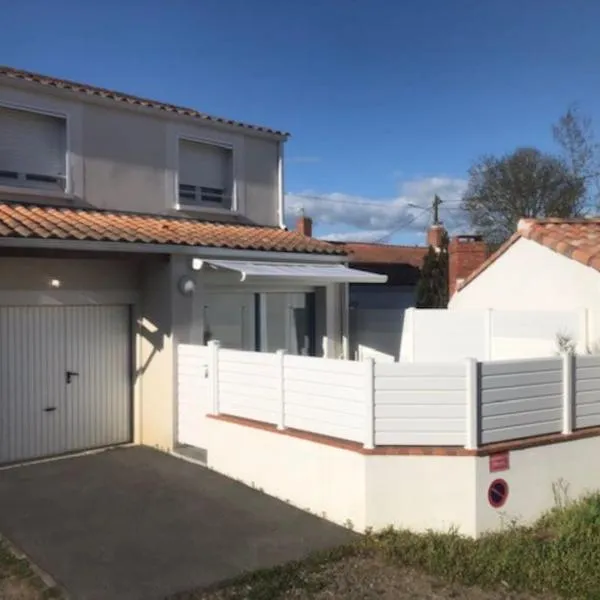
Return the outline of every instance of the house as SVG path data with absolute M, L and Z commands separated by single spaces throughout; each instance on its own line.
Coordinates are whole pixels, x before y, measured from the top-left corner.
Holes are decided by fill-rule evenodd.
M 491 309 L 548 311 L 594 308 L 600 306 L 600 219 L 520 219 L 516 233 L 465 278 L 457 283 L 457 290 L 450 300 L 449 309 Z
M 368 356 L 398 358 L 404 310 L 415 305 L 416 299 L 415 293 L 424 258 L 428 250 L 428 246 L 407 246 L 376 243 L 354 242 L 332 242 L 347 253 L 349 265 L 353 268 L 386 276 L 388 280 L 380 283 L 352 283 L 348 285 L 349 317 L 349 353 L 351 357 L 359 359 Z M 296 230 L 305 235 L 312 235 L 312 219 L 303 215 L 297 219 Z M 427 242 L 439 246 L 443 229 L 433 227 L 428 231 Z
M 347 303 L 343 291 L 345 282 L 381 282 L 385 277 L 347 268 L 344 249 L 283 228 L 283 147 L 289 135 L 282 131 L 207 115 L 192 109 L 6 67 L 0 67 L 0 464 L 132 441 L 168 449 L 183 441 L 177 430 L 177 415 L 196 408 L 179 405 L 176 378 L 178 345 L 220 339 L 224 347 L 264 351 L 284 348 L 290 353 L 343 357 Z

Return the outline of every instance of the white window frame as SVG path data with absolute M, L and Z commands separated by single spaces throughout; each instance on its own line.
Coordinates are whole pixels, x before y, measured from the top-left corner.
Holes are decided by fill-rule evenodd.
M 176 140 L 175 159 L 176 167 L 174 171 L 174 190 L 175 208 L 180 211 L 227 214 L 239 212 L 238 186 L 237 171 L 237 154 L 236 149 L 233 144 L 222 141 L 204 137 L 198 137 L 190 135 L 176 134 Z M 231 188 L 231 208 L 218 207 L 210 205 L 181 203 L 179 197 L 179 180 L 180 146 L 182 141 L 203 144 L 225 149 L 231 152 L 231 173 L 232 177 Z
M 65 187 L 63 191 L 51 190 L 46 190 L 34 187 L 30 187 L 21 185 L 17 186 L 12 186 L 9 184 L 1 184 L 0 190 L 7 190 L 22 194 L 30 194 L 49 197 L 58 197 L 71 196 L 73 192 L 71 153 L 71 117 L 68 112 L 57 111 L 26 104 L 9 102 L 4 100 L 0 100 L 0 108 L 5 108 L 63 119 L 65 122 Z

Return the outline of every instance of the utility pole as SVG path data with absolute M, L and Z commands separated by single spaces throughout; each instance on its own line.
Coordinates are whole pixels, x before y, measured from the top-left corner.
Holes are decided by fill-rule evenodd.
M 433 225 L 438 225 L 440 224 L 439 217 L 439 207 L 442 203 L 442 201 L 436 193 L 432 204 L 433 212 Z

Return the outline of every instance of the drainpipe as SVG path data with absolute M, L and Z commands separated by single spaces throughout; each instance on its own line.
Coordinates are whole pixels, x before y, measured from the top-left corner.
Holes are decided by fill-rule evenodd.
M 278 144 L 278 216 L 278 225 L 281 229 L 285 229 L 284 196 L 284 140 L 280 140 Z

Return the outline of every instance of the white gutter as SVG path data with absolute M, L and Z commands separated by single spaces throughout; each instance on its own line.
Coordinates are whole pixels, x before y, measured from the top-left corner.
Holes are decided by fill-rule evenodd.
M 285 229 L 284 197 L 285 192 L 284 185 L 284 140 L 280 140 L 278 144 L 278 216 L 278 224 L 280 228 Z
M 17 248 L 71 250 L 109 252 L 119 252 L 149 254 L 170 254 L 192 256 L 200 258 L 251 260 L 286 261 L 324 263 L 346 263 L 349 257 L 342 255 L 334 255 L 286 252 L 278 252 L 254 250 L 241 250 L 222 248 L 213 248 L 165 244 L 123 242 L 47 239 L 11 238 L 0 238 L 0 249 L 6 247 Z

